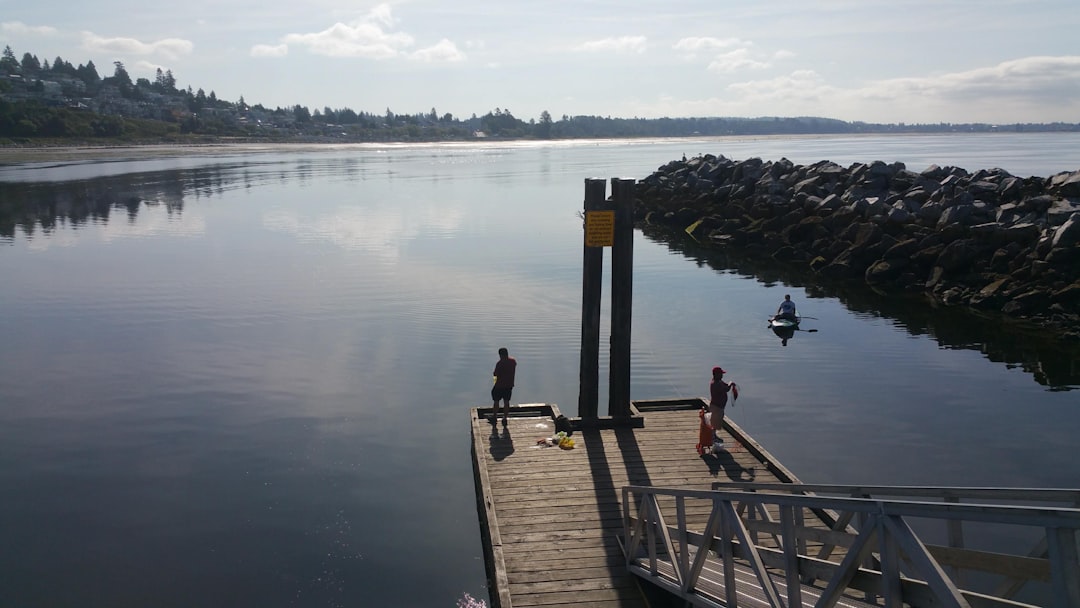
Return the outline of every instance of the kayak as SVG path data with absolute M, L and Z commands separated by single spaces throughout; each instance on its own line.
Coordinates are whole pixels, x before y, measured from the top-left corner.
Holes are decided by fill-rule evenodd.
M 795 320 L 783 318 L 770 317 L 769 322 L 770 327 L 777 329 L 790 328 L 797 329 L 801 318 L 797 316 Z

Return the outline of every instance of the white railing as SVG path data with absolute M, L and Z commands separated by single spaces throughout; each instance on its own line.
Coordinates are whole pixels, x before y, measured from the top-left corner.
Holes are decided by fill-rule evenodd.
M 878 498 L 829 497 L 806 494 L 826 491 L 849 495 L 855 486 L 797 486 L 783 484 L 720 484 L 714 491 L 628 486 L 623 488 L 624 534 L 622 540 L 629 570 L 699 606 L 757 605 L 774 607 L 819 606 L 903 606 L 1008 607 L 1029 606 L 1080 607 L 1080 509 L 1048 503 L 1074 504 L 1080 491 L 1065 490 L 999 490 L 991 489 L 858 487 L 861 492 Z M 970 523 L 986 528 L 1028 531 L 1023 544 L 1035 535 L 1044 551 L 1009 551 L 966 548 L 954 528 L 949 531 L 950 545 L 926 544 L 911 526 L 925 527 L 927 522 Z M 930 498 L 940 502 L 881 499 L 885 495 Z M 1040 504 L 975 504 L 974 500 L 997 500 Z M 969 583 L 958 574 L 965 573 L 975 582 Z
M 851 485 L 785 483 L 717 482 L 712 484 L 713 490 L 735 490 L 823 496 L 844 496 L 854 498 L 927 501 L 932 502 L 1061 507 L 1080 508 L 1080 489 L 1040 488 L 1013 488 Z M 986 560 L 964 560 L 966 546 L 963 522 L 959 519 L 936 520 L 944 525 L 945 545 L 927 545 L 938 560 L 947 566 L 954 581 L 961 585 L 969 578 L 968 571 L 961 567 L 962 563 L 984 564 L 982 571 L 986 571 Z M 1010 599 L 1016 597 L 1031 580 L 1008 575 L 1024 570 L 1017 567 L 1018 561 L 998 560 L 999 566 L 997 574 L 1003 575 L 991 593 L 995 597 Z M 818 512 L 817 516 L 835 530 L 845 529 L 855 515 L 849 512 L 838 518 L 833 518 L 830 513 Z M 1048 559 L 1048 545 L 1045 535 L 1037 535 L 1025 557 Z M 747 512 L 747 518 L 768 520 L 768 513 L 763 510 Z M 826 557 L 835 547 L 824 546 L 818 557 Z

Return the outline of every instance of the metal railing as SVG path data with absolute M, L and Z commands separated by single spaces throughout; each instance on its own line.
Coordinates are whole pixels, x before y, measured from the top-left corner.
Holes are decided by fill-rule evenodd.
M 1052 506 L 1080 508 L 1080 489 L 1040 488 L 999 488 L 977 487 L 852 485 L 736 482 L 717 482 L 712 484 L 713 490 L 736 490 L 822 496 L 826 495 L 870 499 L 914 500 L 935 502 L 1035 506 Z M 927 545 L 938 560 L 947 563 L 953 580 L 962 585 L 968 577 L 967 572 L 956 563 L 965 561 L 955 556 L 963 556 L 966 545 L 962 519 L 940 520 L 945 528 L 946 542 L 945 546 Z M 1014 563 L 998 574 L 1006 575 L 991 592 L 993 596 L 1007 599 L 1016 597 L 1030 580 L 1007 576 L 1016 567 Z M 853 513 L 835 519 L 828 513 L 818 512 L 818 517 L 833 529 L 839 530 L 849 526 Z M 1044 535 L 1037 539 L 1026 553 L 1027 557 L 1046 559 L 1048 555 L 1047 539 Z M 746 513 L 751 520 L 757 517 L 767 520 L 769 516 L 763 509 Z M 824 547 L 821 556 L 827 557 L 830 547 Z
M 699 606 L 757 605 L 774 607 L 817 606 L 942 606 L 999 608 L 1025 606 L 1080 607 L 1080 509 L 1047 504 L 1075 505 L 1080 490 L 1006 490 L 975 488 L 924 488 L 873 486 L 820 486 L 785 484 L 718 484 L 714 491 L 628 486 L 623 488 L 624 546 L 629 570 Z M 926 544 L 912 526 L 924 527 L 929 521 L 951 526 L 969 522 L 985 527 L 1026 530 L 1025 540 L 1038 535 L 1035 552 L 966 548 L 953 527 L 948 545 Z M 860 498 L 819 496 L 812 493 L 852 494 L 857 487 Z M 883 500 L 884 496 L 914 497 L 935 500 Z M 979 580 L 980 585 L 968 585 L 961 572 Z M 978 500 L 1025 504 L 976 504 Z M 1031 598 L 1015 599 L 1024 587 Z

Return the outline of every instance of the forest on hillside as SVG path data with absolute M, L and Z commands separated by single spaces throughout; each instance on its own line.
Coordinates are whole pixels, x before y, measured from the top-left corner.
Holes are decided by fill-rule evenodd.
M 219 99 L 213 90 L 179 88 L 172 71 L 158 69 L 154 80 L 143 78 L 132 79 L 122 62 L 114 61 L 112 75 L 101 76 L 92 60 L 77 66 L 59 56 L 50 61 L 25 52 L 20 60 L 8 45 L 0 58 L 0 145 L 16 145 L 117 140 L 127 142 L 176 142 L 218 140 L 371 142 L 376 141 L 442 141 L 484 138 L 537 139 L 681 137 L 738 135 L 1046 131 L 1080 131 L 1080 124 L 1063 123 L 1002 125 L 941 123 L 935 124 L 882 124 L 845 121 L 819 117 L 754 117 L 622 118 L 564 115 L 556 119 L 544 110 L 538 119 L 522 120 L 503 107 L 465 118 L 435 111 L 402 114 L 391 111 L 373 113 L 346 108 L 268 107 L 241 99 L 234 101 Z

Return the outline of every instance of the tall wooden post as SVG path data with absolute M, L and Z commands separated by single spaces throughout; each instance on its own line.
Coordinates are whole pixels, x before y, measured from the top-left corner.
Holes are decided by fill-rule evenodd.
M 614 417 L 630 417 L 630 388 L 633 246 L 633 204 L 636 179 L 612 178 L 612 196 L 615 213 L 611 268 L 612 278 L 610 367 L 609 372 L 609 400 L 608 415 Z
M 586 230 L 584 242 L 583 267 L 582 333 L 581 338 L 579 384 L 578 416 L 583 419 L 596 419 L 598 415 L 599 381 L 599 353 L 603 258 L 604 247 L 590 244 L 588 231 Z M 587 222 L 590 212 L 606 210 L 609 206 L 606 200 L 606 181 L 601 178 L 587 178 L 585 182 L 584 210 Z

